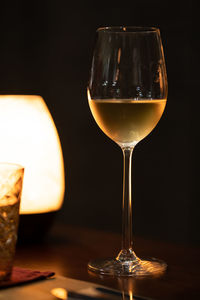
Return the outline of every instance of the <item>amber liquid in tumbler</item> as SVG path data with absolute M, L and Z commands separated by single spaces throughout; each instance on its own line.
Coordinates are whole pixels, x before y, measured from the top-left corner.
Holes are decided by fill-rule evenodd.
M 89 105 L 94 118 L 96 122 L 103 132 L 110 138 L 117 143 L 122 146 L 134 146 L 141 140 L 149 134 L 157 124 L 161 117 L 165 108 L 166 103 L 166 99 L 144 99 L 146 100 L 126 99 L 121 100 L 115 99 L 89 99 Z

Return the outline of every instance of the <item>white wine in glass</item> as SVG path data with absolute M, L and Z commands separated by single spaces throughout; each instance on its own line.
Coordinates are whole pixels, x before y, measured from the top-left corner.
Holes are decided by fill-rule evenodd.
M 97 37 L 94 51 L 90 78 L 87 92 L 89 104 L 92 114 L 97 124 L 106 135 L 120 146 L 123 152 L 124 158 L 123 191 L 122 220 L 122 248 L 117 257 L 112 259 L 99 259 L 89 262 L 88 267 L 91 271 L 102 274 L 121 276 L 145 276 L 162 274 L 166 268 L 166 263 L 160 260 L 152 259 L 144 260 L 137 257 L 133 249 L 132 234 L 132 209 L 131 186 L 131 165 L 132 153 L 135 146 L 152 131 L 159 121 L 165 109 L 167 96 L 167 80 L 163 49 L 161 41 L 159 29 L 155 28 L 131 27 L 106 27 L 97 29 Z
M 166 99 L 152 100 L 145 99 L 145 100 L 116 99 L 96 100 L 97 99 L 91 100 L 88 92 L 89 105 L 92 113 L 95 120 L 98 125 L 107 136 L 117 143 L 121 145 L 133 145 L 133 146 L 149 134 L 157 124 L 161 117 L 165 108 L 166 103 Z

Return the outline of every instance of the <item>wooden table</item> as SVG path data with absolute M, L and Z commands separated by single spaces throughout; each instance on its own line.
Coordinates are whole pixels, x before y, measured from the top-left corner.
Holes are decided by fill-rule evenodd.
M 166 261 L 168 265 L 168 269 L 166 273 L 163 277 L 159 278 L 135 279 L 137 278 L 118 278 L 99 276 L 89 273 L 87 269 L 87 264 L 90 259 L 116 256 L 121 246 L 121 235 L 88 229 L 57 225 L 52 230 L 49 238 L 45 243 L 29 245 L 19 245 L 17 248 L 15 265 L 23 267 L 41 270 L 51 270 L 56 272 L 56 274 L 76 279 L 97 283 L 128 292 L 132 291 L 133 295 L 138 295 L 156 299 L 169 300 L 200 299 L 200 247 L 193 248 L 184 246 L 149 240 L 137 237 L 135 239 L 135 245 L 134 249 L 139 257 L 154 257 L 162 259 Z

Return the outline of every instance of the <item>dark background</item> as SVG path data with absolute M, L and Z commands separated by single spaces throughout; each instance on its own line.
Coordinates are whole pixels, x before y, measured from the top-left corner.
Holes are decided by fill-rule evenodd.
M 66 177 L 66 193 L 63 207 L 57 216 L 56 221 L 120 232 L 121 228 L 122 172 L 122 154 L 120 148 L 103 134 L 95 123 L 89 110 L 86 94 L 86 90 L 92 54 L 95 32 L 98 27 L 112 25 L 155 26 L 160 28 L 166 60 L 169 85 L 169 94 L 167 106 L 164 115 L 155 130 L 135 148 L 133 156 L 133 217 L 134 233 L 165 240 L 188 243 L 199 243 L 199 201 L 197 197 L 198 176 L 196 142 L 199 138 L 198 109 L 200 83 L 199 68 L 199 43 L 200 37 L 197 14 L 198 6 L 194 7 L 195 1 L 125 1 L 121 2 L 115 1 L 100 2 L 90 1 L 62 1 L 42 0 L 40 1 L 1 1 L 0 18 L 0 94 L 39 94 L 44 98 L 53 117 L 59 133 L 64 154 Z

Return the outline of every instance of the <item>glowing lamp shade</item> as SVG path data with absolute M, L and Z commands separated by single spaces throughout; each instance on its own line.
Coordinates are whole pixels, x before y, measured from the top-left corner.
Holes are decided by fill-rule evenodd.
M 37 214 L 56 211 L 61 208 L 64 196 L 64 191 L 65 187 L 64 180 L 64 165 L 62 151 L 58 133 L 50 113 L 42 97 L 38 96 L 14 95 L 0 95 L 0 161 L 5 162 L 17 163 L 24 166 L 25 170 L 23 188 L 20 212 L 22 214 Z

